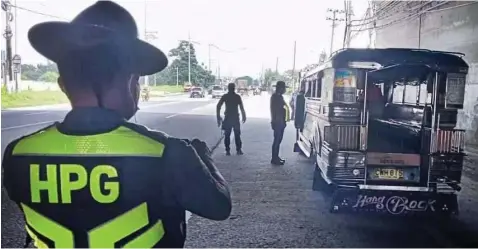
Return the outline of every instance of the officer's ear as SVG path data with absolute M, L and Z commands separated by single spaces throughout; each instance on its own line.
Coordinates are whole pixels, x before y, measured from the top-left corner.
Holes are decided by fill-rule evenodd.
M 64 84 L 64 82 L 61 76 L 59 76 L 57 80 L 57 82 L 62 92 L 66 94 Z

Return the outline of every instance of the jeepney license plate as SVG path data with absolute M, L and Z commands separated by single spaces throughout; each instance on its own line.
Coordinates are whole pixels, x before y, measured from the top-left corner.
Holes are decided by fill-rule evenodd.
M 397 169 L 385 168 L 375 169 L 375 174 L 376 178 L 383 180 L 396 180 L 403 179 L 404 177 L 404 173 L 403 169 Z

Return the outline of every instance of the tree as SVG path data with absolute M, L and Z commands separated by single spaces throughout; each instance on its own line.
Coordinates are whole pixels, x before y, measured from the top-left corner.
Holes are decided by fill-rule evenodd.
M 36 66 L 31 64 L 23 64 L 21 65 L 21 69 L 22 79 L 26 80 L 39 81 L 43 81 L 39 78 L 49 72 L 53 72 L 57 74 L 58 76 L 58 70 L 56 64 L 50 63 L 50 62 L 46 64 L 37 64 Z
M 288 82 L 292 82 L 294 79 L 297 80 L 299 75 L 299 73 L 300 72 L 296 71 L 293 73 L 291 69 L 290 70 L 286 70 L 283 75 L 284 80 Z
M 204 63 L 199 64 L 196 55 L 194 45 L 192 44 L 189 46 L 189 42 L 183 40 L 179 42 L 178 47 L 174 48 L 169 51 L 169 57 L 173 58 L 171 65 L 162 71 L 156 74 L 156 84 L 166 83 L 171 84 L 176 84 L 176 79 L 177 75 L 180 83 L 188 82 L 189 75 L 188 74 L 189 55 L 188 50 L 188 46 L 191 52 L 191 80 L 193 84 L 198 85 L 207 86 L 210 84 L 214 84 L 215 78 L 211 71 L 207 70 Z M 152 78 L 150 82 L 154 81 Z
M 46 72 L 42 75 L 39 77 L 38 81 L 49 82 L 56 82 L 59 76 L 60 75 L 56 72 L 55 72 L 50 71 Z

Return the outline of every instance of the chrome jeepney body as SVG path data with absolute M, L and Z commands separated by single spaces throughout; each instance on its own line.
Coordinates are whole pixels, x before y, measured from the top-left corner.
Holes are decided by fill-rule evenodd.
M 464 156 L 464 131 L 456 129 L 457 111 L 463 108 L 465 82 L 468 66 L 460 56 L 453 53 L 408 49 L 347 49 L 334 53 L 329 61 L 302 76 L 302 83 L 305 90 L 305 113 L 295 113 L 303 116 L 303 124 L 299 125 L 296 148 L 315 162 L 314 190 L 333 190 L 331 210 L 336 212 L 345 211 L 367 211 L 393 214 L 432 213 L 454 213 L 458 211 L 456 194 L 459 190 Z M 382 95 L 377 99 L 378 88 Z

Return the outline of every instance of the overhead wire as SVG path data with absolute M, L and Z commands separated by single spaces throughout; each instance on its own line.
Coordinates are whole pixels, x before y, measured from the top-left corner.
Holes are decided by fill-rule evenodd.
M 450 2 L 446 1 L 443 1 L 431 7 L 413 14 L 408 15 L 410 16 L 404 17 L 402 16 L 393 21 L 387 23 L 379 26 L 374 25 L 374 27 L 370 27 L 357 30 L 351 30 L 354 32 L 358 32 L 375 29 L 382 29 L 401 22 L 409 20 L 415 17 L 417 17 L 425 13 L 427 13 L 434 9 L 439 7 Z M 418 8 L 413 8 L 416 9 Z
M 17 8 L 17 9 L 26 11 L 32 13 L 48 17 L 50 17 L 67 21 L 67 19 L 62 17 L 57 16 L 49 14 L 34 10 L 23 7 L 17 5 L 11 4 L 9 4 L 10 7 Z

